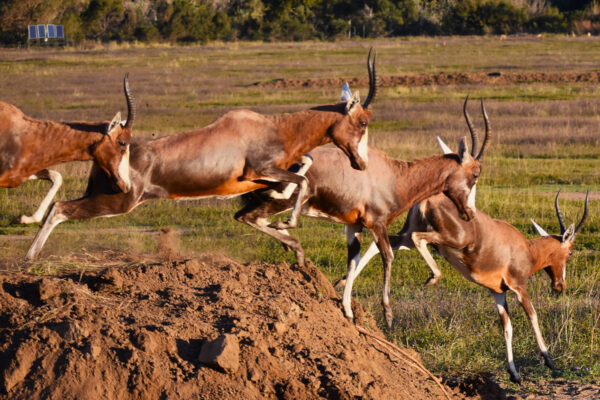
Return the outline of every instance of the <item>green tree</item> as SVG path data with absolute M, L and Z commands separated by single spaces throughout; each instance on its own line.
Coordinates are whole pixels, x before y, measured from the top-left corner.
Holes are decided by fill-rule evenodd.
M 119 30 L 119 25 L 124 18 L 122 0 L 91 0 L 86 10 L 81 15 L 84 30 L 86 37 L 94 39 L 115 39 L 114 34 Z
M 167 39 L 174 41 L 185 41 L 192 42 L 196 41 L 205 42 L 215 38 L 214 34 L 215 28 L 213 20 L 215 15 L 215 11 L 211 3 L 207 1 L 189 0 L 175 0 L 172 4 L 172 8 L 169 13 L 167 27 L 163 33 Z

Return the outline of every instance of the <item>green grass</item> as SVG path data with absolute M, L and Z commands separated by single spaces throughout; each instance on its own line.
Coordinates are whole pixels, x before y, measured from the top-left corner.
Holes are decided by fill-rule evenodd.
M 232 108 L 248 107 L 267 114 L 289 112 L 337 100 L 340 88 L 256 88 L 252 83 L 281 78 L 313 78 L 366 77 L 365 60 L 369 45 L 377 47 L 379 75 L 415 73 L 512 71 L 595 71 L 600 62 L 600 39 L 555 37 L 543 38 L 414 38 L 332 43 L 232 43 L 193 47 L 144 46 L 86 50 L 8 50 L 0 54 L 0 84 L 3 88 L 2 100 L 14 104 L 33 117 L 61 120 L 107 120 L 125 107 L 121 88 L 124 71 L 128 71 L 138 105 L 135 135 L 143 136 L 171 134 L 203 126 Z M 397 158 L 410 159 L 439 153 L 434 136 L 441 135 L 453 148 L 467 132 L 462 113 L 463 96 L 485 97 L 493 134 L 478 187 L 477 207 L 496 218 L 509 221 L 529 238 L 535 237 L 529 222 L 531 216 L 551 233 L 559 229 L 552 202 L 559 187 L 565 192 L 600 192 L 600 159 L 598 127 L 600 120 L 600 89 L 594 83 L 537 84 L 382 87 L 374 107 L 374 118 L 370 126 L 370 142 Z M 421 353 L 427 367 L 438 373 L 457 374 L 493 372 L 506 384 L 504 341 L 493 301 L 487 290 L 468 282 L 442 259 L 438 259 L 444 276 L 435 288 L 421 288 L 430 272 L 416 251 L 396 253 L 392 283 L 392 300 L 396 320 L 391 330 L 385 329 L 389 338 Z M 140 253 L 155 252 L 157 234 L 163 226 L 177 230 L 182 251 L 187 254 L 219 251 L 244 261 L 293 262 L 295 258 L 275 241 L 232 219 L 239 206 L 236 200 L 177 202 L 164 200 L 143 204 L 127 216 L 67 222 L 55 229 L 43 251 L 41 261 L 30 266 L 33 273 L 51 273 L 60 261 L 46 257 L 109 249 Z M 530 280 L 530 294 L 539 315 L 542 331 L 559 369 L 551 372 L 540 364 L 531 326 L 513 296 L 508 297 L 514 329 L 514 354 L 522 376 L 530 382 L 551 378 L 596 382 L 600 381 L 600 239 L 599 200 L 592 200 L 588 219 L 576 242 L 574 255 L 567 270 L 567 293 L 559 297 L 552 295 L 548 278 L 540 272 Z M 12 218 L 34 211 L 50 185 L 36 180 L 15 189 L 0 189 L 0 260 L 8 264 L 23 257 L 37 228 L 11 225 Z M 346 244 L 342 226 L 304 218 L 296 231 L 310 259 L 332 279 L 342 276 L 346 268 Z M 376 317 L 383 329 L 380 299 L 382 280 L 382 262 L 376 258 L 356 281 L 353 293 Z M 89 163 L 74 163 L 57 167 L 66 180 L 56 199 L 79 198 L 85 188 Z M 580 218 L 584 203 L 565 195 L 560 202 L 567 224 Z M 480 133 L 483 129 L 477 102 L 473 101 L 468 110 Z M 389 227 L 392 234 L 400 230 L 404 221 L 402 216 Z M 363 249 L 370 243 L 371 237 L 366 233 Z

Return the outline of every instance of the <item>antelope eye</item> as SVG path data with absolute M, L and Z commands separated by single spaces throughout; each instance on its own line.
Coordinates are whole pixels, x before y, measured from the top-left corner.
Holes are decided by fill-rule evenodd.
M 573 255 L 572 254 L 572 251 L 569 251 L 569 256 Z
M 126 146 L 127 144 L 126 142 L 119 140 L 118 143 L 120 146 Z

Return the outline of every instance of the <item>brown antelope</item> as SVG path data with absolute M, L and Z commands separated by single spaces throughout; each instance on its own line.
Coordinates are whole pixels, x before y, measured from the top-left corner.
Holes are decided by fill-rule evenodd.
M 447 261 L 455 267 L 466 278 L 489 289 L 495 301 L 504 328 L 509 373 L 512 381 L 521 382 L 514 363 L 512 349 L 512 328 L 506 301 L 506 293 L 509 289 L 515 292 L 532 325 L 537 342 L 546 365 L 551 369 L 555 368 L 541 334 L 536 313 L 527 293 L 527 279 L 541 268 L 551 277 L 553 290 L 561 294 L 565 289 L 566 264 L 571 255 L 573 242 L 588 214 L 588 192 L 586 196 L 583 215 L 577 226 L 566 228 L 558 202 L 559 191 L 555 199 L 555 207 L 561 231 L 559 235 L 550 235 L 531 219 L 534 228 L 541 238 L 527 241 L 522 234 L 511 225 L 503 221 L 493 219 L 479 209 L 471 222 L 465 222 L 458 218 L 458 209 L 445 196 L 437 194 L 413 206 L 400 233 L 389 238 L 393 250 L 409 250 L 416 247 L 427 263 L 432 273 L 424 286 L 436 284 L 442 273 L 427 248 L 427 244 L 433 244 Z M 344 294 L 351 293 L 353 282 L 367 264 L 380 251 L 374 241 L 362 256 L 358 255 L 358 266 L 337 284 L 344 285 Z M 476 141 L 476 135 L 465 112 L 472 138 Z M 452 151 L 438 138 L 444 154 Z M 474 206 L 476 185 L 471 192 Z
M 384 273 L 382 302 L 387 323 L 391 326 L 393 317 L 389 301 L 391 270 L 393 255 L 388 238 L 387 227 L 396 217 L 409 209 L 416 203 L 436 193 L 444 193 L 460 211 L 461 219 L 468 220 L 473 217 L 473 211 L 469 203 L 469 195 L 480 174 L 482 157 L 489 138 L 489 121 L 482 102 L 486 131 L 484 142 L 478 154 L 468 152 L 465 138 L 461 140 L 458 153 L 431 157 L 410 162 L 392 159 L 375 148 L 369 147 L 369 167 L 364 171 L 353 170 L 340 151 L 332 148 L 319 148 L 310 153 L 313 159 L 312 166 L 306 172 L 309 186 L 307 199 L 302 206 L 302 215 L 346 224 L 348 248 L 348 269 L 353 271 L 358 261 L 362 228 L 366 227 L 372 232 L 383 259 Z M 294 203 L 293 199 L 271 198 L 264 191 L 250 193 L 244 197 L 246 206 L 236 214 L 235 218 L 279 240 L 285 248 L 293 250 L 300 264 L 304 263 L 304 251 L 298 240 L 285 231 L 275 229 L 276 224 L 268 225 L 267 218 L 290 209 Z M 350 293 L 345 292 L 343 302 L 346 317 L 353 318 L 350 302 Z
M 553 291 L 561 293 L 566 289 L 566 265 L 572 253 L 573 241 L 580 230 L 586 218 L 588 210 L 588 192 L 586 195 L 583 215 L 576 227 L 572 225 L 566 228 L 558 203 L 559 192 L 555 199 L 555 206 L 560 228 L 560 235 L 550 235 L 531 219 L 534 228 L 542 238 L 527 240 L 516 228 L 504 221 L 493 219 L 478 209 L 475 218 L 467 223 L 458 217 L 457 207 L 443 196 L 438 195 L 430 197 L 412 208 L 408 214 L 406 223 L 398 235 L 389 237 L 393 249 L 410 249 L 416 247 L 427 263 L 432 273 L 426 285 L 435 284 L 441 275 L 439 268 L 427 248 L 427 244 L 433 244 L 443 257 L 459 271 L 465 278 L 489 289 L 494 299 L 503 325 L 508 363 L 508 371 L 513 382 L 521 382 L 514 363 L 512 349 L 512 327 L 507 308 L 506 291 L 513 291 L 528 317 L 532 325 L 538 346 L 545 363 L 551 369 L 555 368 L 544 341 L 539 327 L 537 315 L 527 292 L 527 282 L 529 277 L 543 268 L 551 278 Z M 373 244 L 364 254 L 354 275 L 353 280 L 366 264 L 379 251 Z M 345 290 L 349 287 L 347 278 Z
M 315 108 L 293 114 L 276 116 L 266 116 L 247 110 L 241 110 L 229 112 L 206 127 L 188 132 L 132 144 L 130 157 L 132 186 L 129 193 L 116 193 L 109 185 L 105 175 L 97 168 L 93 168 L 86 193 L 82 199 L 55 203 L 44 224 L 36 236 L 26 256 L 30 260 L 37 256 L 54 227 L 65 220 L 117 215 L 127 213 L 144 201 L 161 198 L 188 199 L 222 196 L 227 197 L 266 187 L 273 182 L 289 182 L 299 185 L 298 205 L 285 227 L 292 227 L 296 224 L 300 207 L 307 188 L 306 178 L 286 170 L 300 157 L 317 146 L 332 142 L 348 157 L 353 168 L 364 169 L 367 164 L 367 127 L 372 114 L 368 107 L 375 99 L 377 88 L 377 80 L 374 55 L 372 61 L 370 51 L 367 61 L 370 86 L 366 101 L 361 105 L 357 92 L 349 101 Z
M 24 115 L 21 111 L 12 105 L 0 101 L 0 187 L 14 188 L 28 180 L 41 179 L 50 180 L 52 184 L 51 188 L 36 211 L 31 217 L 22 215 L 17 222 L 24 223 L 40 222 L 52 200 L 62 183 L 62 178 L 59 173 L 45 168 L 61 163 L 78 160 L 94 160 L 97 166 L 102 169 L 123 192 L 128 192 L 130 187 L 129 166 L 129 147 L 136 110 L 133 96 L 130 91 L 127 73 L 124 79 L 124 88 L 128 111 L 127 123 L 121 124 L 121 116 L 118 112 L 111 122 L 59 122 L 37 120 Z

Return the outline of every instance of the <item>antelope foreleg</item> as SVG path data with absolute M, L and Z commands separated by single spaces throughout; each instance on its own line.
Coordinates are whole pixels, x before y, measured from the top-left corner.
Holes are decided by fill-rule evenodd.
M 288 183 L 281 192 L 271 189 L 266 192 L 270 198 L 277 199 L 285 200 L 289 199 L 297 188 L 297 184 L 293 183 Z M 299 162 L 300 168 L 295 172 L 297 175 L 304 176 L 314 161 L 308 153 L 300 158 Z
M 281 242 L 286 249 L 292 249 L 295 253 L 299 265 L 304 266 L 305 262 L 305 258 L 304 251 L 299 241 L 288 233 L 286 230 L 278 230 L 269 226 L 266 217 L 283 212 L 291 208 L 291 201 L 277 200 L 272 200 L 264 203 L 253 203 L 248 205 L 236 213 L 234 217 L 237 221 L 244 223 L 272 237 Z
M 278 221 L 270 224 L 269 226 L 278 230 L 282 230 L 294 228 L 297 226 L 298 219 L 301 212 L 302 206 L 306 200 L 308 188 L 308 181 L 305 177 L 277 167 L 270 167 L 257 171 L 262 177 L 275 180 L 281 182 L 290 182 L 299 185 L 299 188 L 296 200 L 289 220 L 285 222 Z
M 28 180 L 34 180 L 39 179 L 51 181 L 52 185 L 48 192 L 32 216 L 22 215 L 17 219 L 17 223 L 24 224 L 40 223 L 52 201 L 63 182 L 61 174 L 56 171 L 44 169 L 31 176 Z
M 107 194 L 97 195 L 76 200 L 60 202 L 56 202 L 48 215 L 44 224 L 35 237 L 33 242 L 26 255 L 26 260 L 32 260 L 36 258 L 53 230 L 56 226 L 65 221 L 71 219 L 80 219 L 112 216 L 126 213 L 130 211 L 139 204 L 139 195 L 136 195 L 134 189 L 127 193 Z
M 512 340 L 513 330 L 508 311 L 505 292 L 499 293 L 491 292 L 495 302 L 502 323 L 505 340 L 507 357 L 508 367 L 508 373 L 509 371 L 511 382 L 520 383 L 521 379 L 517 371 L 514 363 L 512 347 Z
M 358 257 L 359 261 L 355 269 L 353 281 L 355 280 L 373 257 L 380 253 L 376 242 L 374 239 L 362 256 Z M 392 250 L 409 250 L 414 248 L 414 244 L 410 238 L 410 235 L 391 235 L 389 238 Z M 345 286 L 347 281 L 348 275 L 347 275 L 335 281 L 335 289 Z
M 526 290 L 513 289 L 517 295 L 518 299 L 520 303 L 527 315 L 533 328 L 537 344 L 543 358 L 546 366 L 551 369 L 556 369 L 555 365 L 548 351 L 547 347 L 545 343 L 539 326 L 537 314 L 533 306 Z
M 391 328 L 393 320 L 393 313 L 390 304 L 391 269 L 394 257 L 387 233 L 387 227 L 383 224 L 378 224 L 371 229 L 382 257 L 384 268 L 383 286 L 382 295 L 382 304 L 387 325 Z
M 434 242 L 433 237 L 436 234 L 432 232 L 413 232 L 411 235 L 413 243 L 431 270 L 431 274 L 430 278 L 426 281 L 425 286 L 430 286 L 436 284 L 441 276 L 441 271 L 432 256 L 427 247 L 427 244 Z
M 29 261 L 34 260 L 38 255 L 54 228 L 61 223 L 67 220 L 68 218 L 58 210 L 59 203 L 56 203 L 52 208 L 44 224 L 37 233 L 26 255 L 25 259 Z
M 354 317 L 351 305 L 351 298 L 353 282 L 357 275 L 355 272 L 357 265 L 360 260 L 361 234 L 362 230 L 362 226 L 358 225 L 347 225 L 346 228 L 347 246 L 348 252 L 348 263 L 346 279 L 343 295 L 342 303 L 345 315 L 349 320 L 353 320 Z

